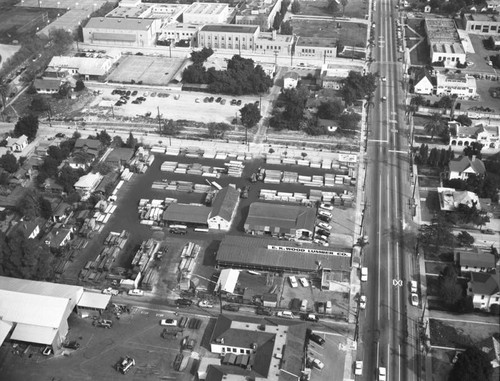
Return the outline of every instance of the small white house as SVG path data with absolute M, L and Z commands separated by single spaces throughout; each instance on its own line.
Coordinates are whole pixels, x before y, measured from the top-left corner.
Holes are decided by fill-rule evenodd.
M 428 71 L 424 69 L 415 72 L 414 85 L 414 93 L 424 95 L 431 95 L 434 90 L 434 86 L 432 82 L 432 79 Z
M 209 229 L 214 229 L 226 231 L 229 230 L 239 202 L 240 192 L 232 187 L 226 187 L 218 192 L 212 204 L 212 209 L 208 217 L 208 223 Z
M 98 173 L 90 173 L 88 174 L 83 176 L 74 184 L 74 188 L 78 191 L 85 193 L 91 192 L 97 187 L 101 180 L 102 180 L 103 176 Z
M 499 275 L 498 273 L 472 272 L 470 280 L 468 283 L 467 294 L 473 297 L 473 307 L 483 310 L 489 311 L 492 305 L 496 304 L 500 305 L 500 292 Z
M 284 83 L 283 88 L 285 89 L 289 89 L 296 88 L 298 84 L 298 82 L 300 78 L 297 72 L 289 72 L 284 75 L 283 80 Z
M 471 159 L 467 156 L 462 156 L 455 159 L 450 160 L 448 167 L 448 179 L 458 179 L 465 180 L 471 175 L 476 175 L 480 176 L 485 174 L 486 170 L 483 162 L 479 159 L 474 156 Z
M 25 135 L 23 135 L 18 138 L 7 138 L 7 148 L 8 148 L 13 152 L 22 152 L 24 149 L 28 144 L 28 137 Z

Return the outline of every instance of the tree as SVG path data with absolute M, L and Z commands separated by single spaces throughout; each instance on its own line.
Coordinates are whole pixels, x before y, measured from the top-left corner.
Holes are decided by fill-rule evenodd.
M 451 381 L 462 381 L 479 380 L 490 381 L 493 371 L 491 363 L 487 354 L 478 348 L 474 347 L 470 347 L 458 355 L 458 358 L 451 371 L 448 379 Z
M 52 212 L 52 207 L 50 201 L 45 198 L 41 196 L 39 198 L 39 208 L 40 216 L 44 218 L 44 219 L 48 219 L 52 216 L 53 210 Z
M 76 82 L 75 87 L 75 91 L 79 92 L 85 89 L 85 85 L 83 80 L 79 79 Z
M 291 11 L 293 14 L 297 14 L 300 13 L 301 6 L 299 0 L 295 0 L 292 2 Z
M 81 169 L 74 169 L 67 165 L 61 169 L 57 181 L 64 189 L 65 193 L 70 193 L 73 189 L 74 184 L 77 182 L 80 177 L 84 175 L 84 171 Z
M 11 90 L 10 88 L 10 84 L 6 82 L 6 78 L 0 77 L 0 96 L 2 103 L 1 112 L 4 119 L 4 113 L 6 108 L 7 102 L 6 100 L 9 95 Z
M 161 130 L 161 134 L 164 134 L 170 136 L 174 136 L 179 135 L 182 129 L 179 125 L 172 120 L 166 120 L 163 124 Z
M 419 230 L 418 239 L 419 243 L 426 249 L 439 253 L 441 248 L 453 245 L 455 237 L 452 232 L 452 228 L 450 222 L 446 219 L 445 215 L 439 214 L 432 220 L 431 225 L 422 225 Z
M 445 95 L 437 102 L 437 107 L 445 109 L 445 110 L 451 108 L 453 103 L 453 99 L 449 96 Z
M 123 147 L 125 144 L 122 139 L 121 136 L 117 135 L 113 137 L 112 145 L 115 147 Z
M 358 129 L 358 125 L 362 117 L 358 114 L 353 112 L 353 113 L 342 113 L 338 119 L 338 127 L 342 130 L 346 132 L 351 132 Z
M 463 247 L 469 247 L 473 245 L 475 240 L 473 236 L 466 231 L 462 231 L 458 234 L 457 238 L 459 245 Z
M 350 71 L 347 78 L 342 81 L 342 87 L 341 92 L 347 106 L 355 102 L 356 100 L 364 98 L 368 96 L 374 92 L 376 88 L 376 77 L 373 73 L 369 73 L 365 75 L 355 71 Z
M 412 96 L 410 103 L 411 105 L 420 106 L 424 105 L 426 101 L 424 97 L 421 95 L 417 95 L 413 97 Z
M 138 143 L 136 138 L 133 136 L 132 132 L 130 132 L 126 142 L 126 147 L 133 149 L 135 151 L 136 148 Z
M 343 11 L 342 15 L 344 18 L 345 14 L 345 8 L 348 3 L 348 0 L 340 0 L 342 7 Z
M 435 135 L 440 135 L 443 131 L 445 129 L 445 125 L 443 120 L 442 119 L 441 114 L 437 113 L 433 113 L 430 118 L 430 119 L 424 126 L 425 132 L 429 134 L 431 134 L 431 139 L 433 139 Z
M 38 130 L 39 124 L 38 117 L 31 114 L 20 118 L 17 122 L 14 128 L 14 134 L 17 138 L 25 134 L 31 142 L 35 138 Z
M 472 120 L 466 115 L 459 115 L 456 119 L 456 121 L 462 125 L 469 126 L 473 125 L 472 124 Z
M 108 146 L 111 144 L 112 139 L 110 135 L 105 131 L 107 130 L 103 130 L 95 136 L 100 141 L 102 145 L 107 147 Z
M 331 13 L 334 14 L 338 12 L 339 8 L 338 4 L 336 0 L 328 0 L 327 10 Z
M 8 152 L 4 155 L 0 157 L 0 167 L 1 167 L 6 171 L 10 173 L 13 173 L 17 171 L 19 167 L 16 157 L 12 154 Z
M 283 35 L 293 35 L 293 26 L 292 26 L 290 21 L 286 21 L 281 24 L 280 34 Z
M 259 106 L 253 103 L 248 103 L 250 104 L 245 104 L 245 106 L 239 110 L 241 115 L 241 122 L 247 129 L 251 128 L 257 124 L 260 121 L 261 117 L 262 117 L 260 113 Z
M 477 159 L 481 159 L 482 156 L 481 151 L 484 146 L 484 145 L 478 142 L 472 142 L 472 143 L 464 148 L 463 153 L 464 155 L 469 157 L 471 160 L 474 155 Z
M 99 162 L 98 164 L 93 167 L 93 171 L 95 171 L 104 176 L 105 175 L 109 174 L 113 169 L 110 165 L 105 162 Z
M 214 52 L 213 52 L 212 48 L 207 48 L 205 47 L 199 51 L 194 51 L 194 49 L 191 53 L 191 60 L 192 60 L 194 64 L 203 64 L 209 57 L 213 55 Z
M 69 32 L 63 29 L 59 28 L 60 29 L 51 29 L 49 33 L 49 37 L 52 42 L 52 52 L 56 55 L 63 55 L 71 46 L 73 42 L 73 35 Z
M 224 138 L 224 136 L 225 132 L 231 130 L 231 126 L 225 123 L 209 123 L 208 126 L 208 134 L 210 138 L 216 139 L 220 139 Z
M 50 110 L 50 106 L 48 102 L 44 96 L 37 94 L 32 98 L 30 108 L 32 111 L 43 112 Z
M 450 306 L 454 306 L 463 296 L 463 289 L 457 281 L 458 274 L 456 269 L 453 265 L 449 265 L 444 268 L 440 275 L 439 280 L 439 292 L 441 300 L 446 304 Z
M 283 17 L 280 12 L 277 12 L 274 19 L 273 24 L 273 29 L 276 30 L 280 30 L 281 25 L 283 20 Z
M 318 109 L 317 116 L 322 119 L 337 119 L 341 114 L 344 110 L 344 106 L 342 104 L 340 100 L 336 99 L 334 101 L 330 102 L 323 102 L 319 105 Z

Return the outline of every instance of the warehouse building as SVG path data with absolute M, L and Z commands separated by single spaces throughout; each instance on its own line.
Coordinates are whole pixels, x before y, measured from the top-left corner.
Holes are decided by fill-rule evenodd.
M 91 18 L 87 24 L 83 29 L 83 34 L 84 42 L 89 44 L 134 47 L 141 47 L 154 46 L 156 41 L 156 37 L 161 24 L 161 19 L 124 18 L 115 18 L 107 17 L 105 18 Z
M 104 77 L 116 60 L 109 58 L 76 57 L 63 56 L 54 56 L 50 62 L 44 74 L 45 77 L 60 78 L 66 75 L 78 75 L 82 77 L 86 80 L 97 80 Z
M 202 27 L 198 33 L 198 47 L 203 48 L 222 49 L 249 50 L 253 51 L 255 48 L 255 44 L 258 37 L 260 29 L 259 26 L 243 25 L 213 24 L 207 24 Z
M 189 204 L 175 203 L 171 203 L 167 208 L 163 214 L 163 220 L 168 224 L 183 224 L 194 227 L 208 228 L 208 217 L 211 211 L 211 208 L 201 205 Z
M 297 205 L 283 205 L 259 202 L 255 202 L 250 205 L 248 216 L 244 225 L 244 229 L 246 233 L 257 235 L 265 235 L 298 239 L 312 239 L 315 224 L 316 214 L 316 209 Z
M 240 192 L 234 188 L 230 187 L 225 187 L 217 193 L 212 204 L 212 209 L 208 218 L 208 225 L 210 229 L 214 229 L 228 231 L 230 228 L 236 212 L 240 197 Z
M 182 17 L 184 23 L 198 24 L 221 24 L 226 23 L 229 13 L 229 8 L 228 4 L 220 3 L 208 3 L 194 2 L 183 12 Z
M 349 280 L 349 276 L 351 264 L 351 253 L 339 251 L 328 248 L 320 248 L 312 244 L 290 241 L 267 238 L 244 237 L 238 236 L 226 236 L 221 243 L 216 256 L 218 266 L 281 272 L 313 272 L 328 269 L 330 278 L 343 282 Z
M 445 67 L 456 67 L 457 63 L 462 63 L 463 65 L 466 61 L 466 54 L 457 31 L 455 23 L 452 19 L 436 19 L 426 18 L 424 23 L 431 56 L 431 62 L 442 62 Z

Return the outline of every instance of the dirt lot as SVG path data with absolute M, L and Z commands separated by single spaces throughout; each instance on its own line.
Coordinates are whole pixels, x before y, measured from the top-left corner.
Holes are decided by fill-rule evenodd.
M 304 1 L 300 3 L 301 9 L 299 15 L 323 16 L 328 17 L 332 15 L 326 8 L 329 2 L 325 0 L 320 0 L 318 1 Z M 364 19 L 368 12 L 368 0 L 351 0 L 346 4 L 344 16 L 352 18 L 359 18 Z M 335 15 L 339 17 L 343 15 L 342 6 L 339 6 L 339 11 Z
M 295 34 L 311 37 L 338 38 L 342 45 L 357 46 L 362 47 L 366 46 L 367 25 L 363 23 L 339 22 L 332 23 L 331 21 L 293 19 L 292 22 L 293 29 Z M 339 24 L 341 28 L 337 28 Z
M 134 55 L 124 56 L 118 61 L 117 66 L 108 76 L 106 79 L 108 81 L 122 83 L 130 83 L 133 79 L 137 84 L 140 80 L 144 85 L 167 85 L 182 66 L 185 60 L 176 58 L 157 57 Z
M 13 381 L 22 380 L 81 380 L 85 379 L 100 380 L 121 380 L 127 378 L 146 380 L 158 380 L 160 376 L 166 379 L 185 381 L 192 379 L 189 372 L 175 372 L 172 367 L 176 354 L 180 352 L 180 338 L 163 339 L 160 335 L 163 329 L 158 325 L 161 318 L 174 318 L 179 319 L 182 313 L 176 317 L 172 314 L 132 308 L 132 314 L 123 314 L 119 320 L 113 319 L 113 325 L 111 329 L 93 327 L 90 319 L 82 319 L 73 314 L 69 320 L 70 329 L 68 336 L 68 340 L 75 340 L 81 345 L 77 351 L 68 350 L 67 355 L 41 356 L 41 347 L 32 346 L 23 356 L 13 354 L 11 344 L 2 346 L 0 353 L 0 361 L 2 372 L 2 379 Z M 194 363 L 200 350 L 203 354 L 206 350 L 200 347 L 209 319 L 196 317 L 204 322 L 199 330 L 185 328 L 182 337 L 188 336 L 198 341 L 187 369 Z M 114 365 L 125 355 L 135 358 L 136 366 L 125 376 L 115 370 Z
M 430 318 L 431 340 L 432 345 L 451 347 L 464 348 L 464 349 L 469 345 L 476 344 L 498 332 L 498 325 L 476 323 L 472 323 L 457 321 L 443 321 L 431 319 Z

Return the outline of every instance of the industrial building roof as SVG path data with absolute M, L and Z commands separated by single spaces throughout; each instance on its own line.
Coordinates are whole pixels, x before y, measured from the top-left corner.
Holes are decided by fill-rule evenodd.
M 190 5 L 185 11 L 184 14 L 189 13 L 187 14 L 202 15 L 215 15 L 220 14 L 227 11 L 228 7 L 228 4 L 209 3 L 195 2 Z
M 13 323 L 0 320 L 0 345 L 2 345 L 2 344 L 12 328 L 13 324 Z
M 493 254 L 484 252 L 463 251 L 459 253 L 459 260 L 460 266 L 465 266 L 483 268 L 489 268 L 494 269 L 496 266 L 495 256 Z
M 64 298 L 72 300 L 75 305 L 83 293 L 83 287 L 70 285 L 47 282 L 36 281 L 0 276 L 0 290 L 7 290 L 40 295 Z
M 61 68 L 73 68 L 77 70 L 79 74 L 84 75 L 88 75 L 101 76 L 105 74 L 109 69 L 114 60 L 109 58 L 78 57 L 60 56 L 53 57 L 48 66 L 49 67 L 60 69 Z
M 169 205 L 163 214 L 163 220 L 171 222 L 177 222 L 199 224 L 207 225 L 207 221 L 211 210 L 211 208 L 204 206 L 200 205 L 182 204 L 178 203 L 174 203 Z
M 85 175 L 80 177 L 79 179 L 74 185 L 75 188 L 82 188 L 87 189 L 92 187 L 97 184 L 101 179 L 102 181 L 102 177 L 103 176 L 98 173 L 89 173 Z
M 155 21 L 155 19 L 131 18 L 127 18 L 95 17 L 90 19 L 84 29 L 88 29 L 92 28 L 97 29 L 127 30 L 143 31 L 148 30 Z
M 57 333 L 58 329 L 54 327 L 43 327 L 34 325 L 30 325 L 18 323 L 15 328 L 11 335 L 11 340 L 21 341 L 40 344 L 48 345 L 52 344 Z
M 338 271 L 350 271 L 350 253 L 342 252 L 327 248 L 320 248 L 312 244 L 300 243 L 293 241 L 279 240 L 268 238 L 259 238 L 244 236 L 226 236 L 222 241 L 218 250 L 216 258 L 217 262 L 224 265 L 239 267 L 268 269 L 273 268 L 287 269 L 293 271 L 316 271 L 319 265 L 324 268 L 327 268 Z
M 223 269 L 220 274 L 217 284 L 216 289 L 220 289 L 220 291 L 228 292 L 229 293 L 233 293 L 235 289 L 236 285 L 238 281 L 240 270 L 230 269 Z
M 307 230 L 312 232 L 314 228 L 316 213 L 316 209 L 295 205 L 283 205 L 259 202 L 255 202 L 250 205 L 248 216 L 245 222 L 245 230 L 264 230 L 267 226 L 272 232 L 276 228 L 285 231 L 301 229 Z
M 218 24 L 207 24 L 202 27 L 199 31 L 212 32 L 235 33 L 249 33 L 253 34 L 257 31 L 259 27 L 254 25 L 250 25 Z
M 87 308 L 92 308 L 104 310 L 110 302 L 111 296 L 106 294 L 84 291 L 82 296 L 78 302 L 78 307 Z
M 212 210 L 210 213 L 209 218 L 212 218 L 218 216 L 226 220 L 226 221 L 230 221 L 237 205 L 239 201 L 240 196 L 240 192 L 234 188 L 230 187 L 225 187 L 217 193 L 212 204 Z

